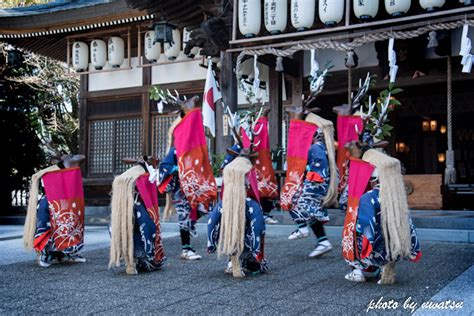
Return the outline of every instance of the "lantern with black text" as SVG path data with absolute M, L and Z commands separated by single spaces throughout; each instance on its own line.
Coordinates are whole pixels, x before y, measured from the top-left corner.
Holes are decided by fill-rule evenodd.
M 144 45 L 145 57 L 148 61 L 155 62 L 160 58 L 161 52 L 161 44 L 158 42 L 154 42 L 155 38 L 155 32 L 153 31 L 148 31 L 145 33 L 144 40 Z
M 282 32 L 285 30 L 287 22 L 287 0 L 264 0 L 264 22 L 266 30 L 272 34 L 277 34 Z
M 319 0 L 319 17 L 322 22 L 327 26 L 334 26 L 341 22 L 344 15 L 345 5 L 344 0 Z
M 105 42 L 102 40 L 96 39 L 91 41 L 90 47 L 91 63 L 93 67 L 97 70 L 101 70 L 105 65 L 107 60 L 107 46 Z
M 316 7 L 315 0 L 292 0 L 291 3 L 290 13 L 292 26 L 298 31 L 303 31 L 307 29 L 312 27 L 314 20 Z
M 409 10 L 411 6 L 411 0 L 385 0 L 385 8 L 388 14 L 389 14 L 393 16 L 400 16 L 406 14 Z
M 360 20 L 364 21 L 369 20 L 375 18 L 378 12 L 379 8 L 379 1 L 369 0 L 353 0 L 353 8 L 355 16 Z
M 72 63 L 73 69 L 77 72 L 82 72 L 88 69 L 89 52 L 87 44 L 83 42 L 74 42 L 72 48 L 73 46 L 72 53 Z
M 261 4 L 260 0 L 239 0 L 238 9 L 238 20 L 239 30 L 241 34 L 245 37 L 252 37 L 256 36 L 260 32 L 261 18 Z
M 165 43 L 164 46 L 164 52 L 166 56 L 169 60 L 173 60 L 177 58 L 178 57 L 181 50 L 181 35 L 179 30 L 175 28 L 172 32 L 173 38 L 172 36 L 173 41 L 172 42 L 174 43 Z
M 186 46 L 187 43 L 190 39 L 191 32 L 189 29 L 185 27 L 183 30 L 183 51 Z M 200 50 L 199 47 L 196 46 L 192 48 L 188 57 L 193 58 L 197 55 L 198 55 Z
M 122 65 L 124 61 L 125 47 L 124 41 L 122 38 L 118 37 L 111 37 L 108 41 L 108 60 L 112 67 L 114 68 L 118 68 Z

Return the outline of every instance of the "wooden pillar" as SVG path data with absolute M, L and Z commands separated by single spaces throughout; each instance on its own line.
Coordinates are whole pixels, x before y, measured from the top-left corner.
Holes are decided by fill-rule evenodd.
M 90 157 L 88 155 L 89 138 L 88 127 L 87 104 L 87 97 L 86 97 L 88 89 L 88 75 L 80 75 L 79 102 L 79 154 L 87 156 L 85 162 L 83 166 L 83 173 L 86 178 L 88 174 Z
M 221 52 L 221 69 L 220 86 L 222 95 L 222 99 L 225 105 L 233 112 L 235 112 L 237 108 L 237 80 L 234 72 L 235 62 L 232 53 L 227 53 Z M 216 153 L 219 154 L 224 153 L 228 147 L 232 146 L 233 140 L 229 130 L 228 136 L 223 136 L 223 109 L 221 105 L 216 106 Z
M 151 111 L 150 106 L 149 94 L 148 90 L 151 83 L 151 67 L 143 67 L 142 70 L 143 71 L 142 78 L 142 87 L 144 88 L 141 94 L 142 112 L 142 120 L 143 124 L 142 137 L 142 155 L 156 155 L 156 153 L 152 153 L 152 147 L 151 145 L 152 137 L 151 133 L 152 129 Z
M 283 133 L 282 128 L 283 115 L 282 102 L 282 73 L 278 72 L 271 66 L 269 69 L 269 102 L 271 110 L 269 114 L 269 124 L 270 144 L 270 148 L 274 148 L 282 144 L 282 137 Z M 280 163 L 282 162 L 278 162 L 278 169 L 280 169 Z
M 292 85 L 292 104 L 293 106 L 302 105 L 303 80 L 304 72 L 304 53 L 305 52 L 301 51 L 294 54 L 294 60 L 297 62 L 298 66 L 297 77 L 293 78 Z

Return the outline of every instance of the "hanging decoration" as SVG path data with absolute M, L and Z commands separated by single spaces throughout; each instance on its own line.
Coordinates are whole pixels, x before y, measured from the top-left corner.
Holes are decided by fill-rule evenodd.
M 74 42 L 72 46 L 73 47 L 72 56 L 72 65 L 75 71 L 78 72 L 82 72 L 88 69 L 88 64 L 89 56 L 88 47 L 86 43 L 82 42 Z
M 420 0 L 419 2 L 421 7 L 427 11 L 430 12 L 434 11 L 441 8 L 445 3 L 447 1 L 443 0 Z
M 319 18 L 326 26 L 331 27 L 335 26 L 342 21 L 344 15 L 344 11 L 345 7 L 344 0 L 319 0 Z
M 91 63 L 93 67 L 97 70 L 101 70 L 105 65 L 107 60 L 107 48 L 106 44 L 103 40 L 97 39 L 93 40 L 92 41 L 90 47 Z
M 147 31 L 144 36 L 144 49 L 145 57 L 148 61 L 152 62 L 156 62 L 160 57 L 161 53 L 161 45 L 159 42 L 155 42 L 155 32 L 153 31 Z
M 379 8 L 379 1 L 367 0 L 353 0 L 353 7 L 354 13 L 357 18 L 362 21 L 366 21 L 375 18 L 378 12 Z
M 166 57 L 170 60 L 174 60 L 178 57 L 181 50 L 181 41 L 180 39 L 181 35 L 179 30 L 175 28 L 172 32 L 173 43 L 165 43 L 164 46 L 164 50 Z
M 389 39 L 388 50 L 388 58 L 390 70 L 389 75 L 390 79 L 390 83 L 394 83 L 395 82 L 398 70 L 398 67 L 396 63 L 397 61 L 397 57 L 396 53 L 394 49 L 394 45 L 395 41 L 393 37 Z
M 395 17 L 401 16 L 407 13 L 409 10 L 411 6 L 411 0 L 385 0 L 385 8 L 388 14 Z
M 461 63 L 463 67 L 462 70 L 463 73 L 470 73 L 472 69 L 472 66 L 474 58 L 471 53 L 472 45 L 470 38 L 468 36 L 469 29 L 469 25 L 465 24 L 463 27 L 461 42 L 461 45 L 460 54 L 462 57 Z
M 118 68 L 123 64 L 124 60 L 125 46 L 124 41 L 122 38 L 118 37 L 111 37 L 108 41 L 108 60 L 112 68 Z
M 345 62 L 345 66 L 348 68 L 355 68 L 358 66 L 358 62 L 359 58 L 357 54 L 356 54 L 354 50 L 351 50 L 346 53 Z
M 303 31 L 307 29 L 311 28 L 314 22 L 315 14 L 316 7 L 315 0 L 292 0 L 291 3 L 290 13 L 292 26 L 298 31 Z
M 182 47 L 184 48 L 190 40 L 191 38 L 191 30 L 190 32 L 186 26 L 183 30 L 183 43 Z M 198 46 L 194 46 L 190 51 L 189 54 L 186 54 L 187 57 L 192 58 L 199 54 L 200 49 Z
M 256 36 L 260 32 L 261 18 L 261 4 L 260 0 L 239 0 L 238 7 L 238 24 L 240 33 L 245 37 L 248 38 Z
M 277 34 L 281 33 L 285 30 L 287 23 L 287 0 L 264 0 L 264 21 L 265 29 L 272 34 Z

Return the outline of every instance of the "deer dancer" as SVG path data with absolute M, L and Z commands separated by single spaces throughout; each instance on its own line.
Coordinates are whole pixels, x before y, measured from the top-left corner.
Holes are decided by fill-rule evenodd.
M 412 224 L 408 208 L 407 198 L 399 161 L 376 149 L 386 146 L 389 142 L 376 140 L 382 137 L 382 132 L 387 119 L 391 96 L 389 94 L 380 100 L 381 104 L 379 108 L 369 100 L 368 110 L 365 114 L 361 105 L 360 114 L 366 129 L 356 129 L 359 139 L 350 141 L 345 145 L 351 156 L 350 160 L 348 178 L 348 202 L 343 232 L 342 246 L 343 256 L 353 269 L 345 278 L 350 281 L 365 282 L 368 278 L 379 279 L 379 284 L 391 284 L 395 282 L 395 273 L 394 268 L 395 262 L 402 258 L 417 261 L 421 258 L 421 251 L 414 225 Z
M 201 258 L 191 245 L 191 236 L 196 236 L 195 223 L 201 216 L 207 214 L 210 204 L 217 198 L 217 188 L 208 156 L 201 113 L 195 106 L 199 98 L 195 96 L 187 100 L 180 100 L 178 93 L 175 97 L 168 93 L 167 103 L 171 103 L 180 107 L 180 115 L 171 126 L 168 135 L 168 153 L 164 158 L 159 167 L 159 191 L 167 194 L 167 204 L 165 208 L 165 218 L 169 216 L 173 208 L 172 203 L 177 211 L 182 248 L 181 258 L 185 260 L 197 260 Z
M 249 113 L 244 118 L 246 129 L 241 128 L 239 133 L 239 124 L 233 120 L 232 133 L 238 144 L 227 150 L 228 154 L 225 160 L 223 168 L 224 179 L 223 184 L 223 199 L 216 206 L 209 216 L 208 227 L 208 249 L 210 253 L 217 251 L 218 255 L 225 255 L 230 257 L 225 273 L 231 274 L 235 277 L 242 277 L 248 274 L 255 274 L 264 272 L 269 268 L 264 255 L 265 220 L 260 203 L 259 189 L 256 162 L 260 158 L 258 149 L 262 139 L 264 127 L 261 121 L 263 111 L 262 107 L 258 113 Z
M 334 130 L 332 122 L 324 119 L 305 109 L 316 97 L 322 90 L 327 69 L 322 74 L 313 79 L 311 86 L 311 94 L 303 103 L 303 107 L 293 107 L 289 109 L 291 119 L 289 128 L 286 179 L 281 192 L 281 205 L 284 210 L 289 211 L 292 218 L 299 227 L 287 238 L 293 240 L 308 237 L 309 233 L 308 225 L 312 229 L 317 239 L 316 247 L 308 256 L 316 257 L 328 252 L 333 248 L 327 238 L 323 224 L 329 221 L 327 207 L 336 204 L 338 175 L 335 161 Z
M 125 262 L 127 274 L 136 274 L 140 271 L 152 271 L 160 268 L 166 259 L 164 252 L 161 235 L 158 201 L 157 180 L 157 173 L 156 169 L 158 162 L 154 157 L 143 157 L 143 159 L 137 159 L 124 158 L 123 162 L 127 164 L 136 164 L 114 179 L 112 187 L 112 194 L 111 213 L 112 217 L 111 226 L 111 243 L 109 267 L 119 267 L 122 258 Z
M 26 249 L 35 249 L 38 255 L 38 264 L 42 267 L 49 267 L 52 263 L 71 262 L 86 262 L 79 254 L 84 244 L 84 198 L 81 173 L 79 165 L 86 158 L 81 155 L 65 155 L 53 158 L 54 165 L 40 171 L 32 176 L 27 214 L 24 231 L 24 245 Z M 38 202 L 39 190 L 44 192 Z M 41 182 L 42 188 L 38 188 Z

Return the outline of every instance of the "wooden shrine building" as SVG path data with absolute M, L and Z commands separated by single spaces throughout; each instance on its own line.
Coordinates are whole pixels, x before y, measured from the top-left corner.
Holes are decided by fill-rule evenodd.
M 98 40 L 110 41 L 118 37 L 123 40 L 124 60 L 119 66 L 109 61 L 98 70 L 93 66 L 92 53 L 86 68 L 70 72 L 81 77 L 80 108 L 80 151 L 87 156 L 85 183 L 89 205 L 106 204 L 112 178 L 126 168 L 120 163 L 122 157 L 150 154 L 163 155 L 168 127 L 173 117 L 167 107 L 162 115 L 149 98 L 149 87 L 157 84 L 186 95 L 202 95 L 206 73 L 205 64 L 207 54 L 215 58 L 224 103 L 234 111 L 249 107 L 238 87 L 238 76 L 251 80 L 253 59 L 257 55 L 264 99 L 270 106 L 270 132 L 272 148 L 285 147 L 288 122 L 284 107 L 301 103 L 301 96 L 309 91 L 308 77 L 311 68 L 310 49 L 317 49 L 317 59 L 321 67 L 329 63 L 333 66 L 323 92 L 316 102 L 322 110 L 321 115 L 335 122 L 336 116 L 331 110 L 333 106 L 347 103 L 359 80 L 369 72 L 379 77 L 371 92 L 374 96 L 388 87 L 387 41 L 394 37 L 399 69 L 395 85 L 405 90 L 396 97 L 403 104 L 389 117 L 394 128 L 390 141 L 389 153 L 401 160 L 407 172 L 406 180 L 410 191 L 410 205 L 414 208 L 472 208 L 474 197 L 474 129 L 471 122 L 474 114 L 473 72 L 463 72 L 460 55 L 463 25 L 467 24 L 471 29 L 465 38 L 474 39 L 474 8 L 469 1 L 433 1 L 433 7 L 422 7 L 418 0 L 372 1 L 333 1 L 221 0 L 183 1 L 157 0 L 129 0 L 105 1 L 77 0 L 73 1 L 55 1 L 46 5 L 0 11 L 0 39 L 18 47 L 66 62 L 71 69 L 75 67 L 74 43 L 85 43 L 88 49 Z M 154 62 L 146 58 L 146 33 L 154 23 L 172 24 L 180 34 L 175 40 L 182 45 L 178 52 L 162 47 L 160 57 Z M 221 154 L 233 142 L 224 127 L 222 108 L 217 107 L 217 136 L 212 149 Z M 455 184 L 443 185 L 443 176 L 447 161 L 446 150 L 453 150 L 457 180 Z M 188 31 L 195 31 L 196 42 L 205 56 L 186 57 L 181 36 L 185 33 L 186 41 L 194 36 Z M 281 159 L 277 163 L 279 170 L 284 167 Z

